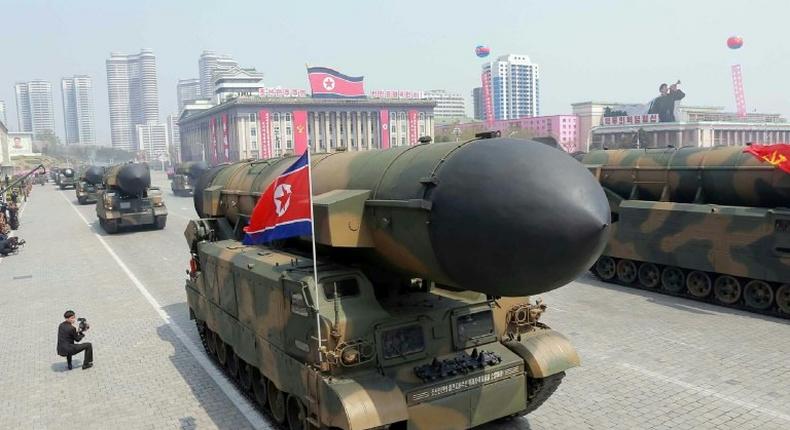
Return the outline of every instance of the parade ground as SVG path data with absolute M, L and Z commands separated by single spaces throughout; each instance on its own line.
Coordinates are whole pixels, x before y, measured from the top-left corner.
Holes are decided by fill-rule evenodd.
M 191 198 L 173 196 L 164 175 L 154 171 L 154 182 L 163 188 L 169 215 L 165 230 L 135 230 L 108 236 L 98 225 L 94 205 L 78 205 L 74 190 L 59 190 L 50 183 L 36 187 L 21 210 L 21 228 L 15 233 L 27 241 L 18 254 L 0 259 L 0 311 L 5 346 L 0 350 L 0 429 L 220 429 L 275 428 L 206 356 L 187 310 L 183 280 L 190 256 L 183 233 L 188 220 L 196 217 Z M 484 429 L 788 429 L 790 423 L 790 322 L 603 283 L 586 274 L 574 282 L 543 297 L 549 308 L 542 321 L 569 337 L 581 356 L 583 366 L 569 370 L 559 390 L 541 407 L 528 417 L 487 424 Z M 67 370 L 65 359 L 56 354 L 56 330 L 66 309 L 73 309 L 92 324 L 85 340 L 94 344 L 94 368 Z

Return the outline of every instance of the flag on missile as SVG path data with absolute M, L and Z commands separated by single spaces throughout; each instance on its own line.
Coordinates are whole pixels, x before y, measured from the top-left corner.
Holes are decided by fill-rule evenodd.
M 768 163 L 790 174 L 790 144 L 785 144 L 763 145 L 753 144 L 746 147 L 743 151 L 751 154 L 761 161 Z
M 335 70 L 324 67 L 308 67 L 307 72 L 313 97 L 356 98 L 365 97 L 363 82 L 363 77 L 353 77 L 345 75 Z
M 298 236 L 309 236 L 312 232 L 312 216 L 310 178 L 309 147 L 296 161 L 269 185 L 260 197 L 251 215 L 250 222 L 244 229 L 245 235 L 242 242 L 246 245 L 267 243 L 275 240 Z

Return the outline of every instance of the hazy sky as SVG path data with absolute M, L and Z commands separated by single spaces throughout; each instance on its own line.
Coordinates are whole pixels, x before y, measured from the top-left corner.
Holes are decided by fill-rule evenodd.
M 176 80 L 198 76 L 197 59 L 204 48 L 233 55 L 242 65 L 264 72 L 264 85 L 308 88 L 304 63 L 334 67 L 349 75 L 364 75 L 366 89 L 446 89 L 468 95 L 479 83 L 481 62 L 472 52 L 476 44 L 488 44 L 494 56 L 510 53 L 526 54 L 541 67 L 541 114 L 569 113 L 571 102 L 590 100 L 645 102 L 656 95 L 658 82 L 682 79 L 686 104 L 734 107 L 729 65 L 741 62 L 748 110 L 789 114 L 790 41 L 786 35 L 790 1 L 610 0 L 422 1 L 218 1 L 124 0 L 82 1 L 0 0 L 4 33 L 0 41 L 0 100 L 7 102 L 10 128 L 17 129 L 13 82 L 41 78 L 53 82 L 58 136 L 64 138 L 60 78 L 83 73 L 93 77 L 98 142 L 110 144 L 105 62 L 112 50 L 135 54 L 143 47 L 152 48 L 157 57 L 161 117 L 176 111 Z M 744 47 L 736 52 L 726 48 L 726 38 L 735 33 L 744 37 Z

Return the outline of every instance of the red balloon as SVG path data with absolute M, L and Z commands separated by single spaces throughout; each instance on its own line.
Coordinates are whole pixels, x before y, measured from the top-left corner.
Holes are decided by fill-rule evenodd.
M 741 37 L 737 36 L 732 36 L 727 39 L 727 46 L 731 49 L 738 49 L 742 47 L 743 43 L 743 41 Z

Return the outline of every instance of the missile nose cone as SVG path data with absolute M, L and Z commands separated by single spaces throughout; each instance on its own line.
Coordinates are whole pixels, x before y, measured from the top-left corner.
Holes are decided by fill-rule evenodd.
M 479 291 L 496 296 L 517 296 L 539 294 L 564 285 L 589 268 L 605 246 L 610 222 L 610 210 L 603 190 L 586 168 L 566 153 L 537 142 L 499 138 L 476 141 L 460 149 L 446 160 L 439 171 L 438 183 L 429 196 L 433 203 L 431 215 L 431 235 L 434 251 L 443 269 L 461 288 Z

